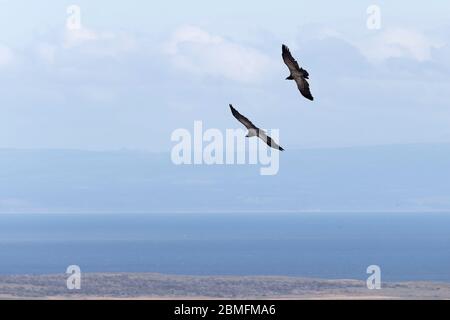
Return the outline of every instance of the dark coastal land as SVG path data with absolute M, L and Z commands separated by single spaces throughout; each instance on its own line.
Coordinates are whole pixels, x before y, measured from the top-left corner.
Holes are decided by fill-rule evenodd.
M 0 276 L 0 299 L 7 299 L 178 299 L 450 299 L 450 283 L 420 282 L 400 282 L 382 283 L 382 288 L 378 290 L 368 290 L 365 281 L 357 280 L 331 280 L 274 276 L 194 276 L 166 275 L 150 273 L 91 273 L 82 275 L 81 290 L 68 290 L 66 284 L 67 275 L 63 274 L 53 275 L 15 275 Z

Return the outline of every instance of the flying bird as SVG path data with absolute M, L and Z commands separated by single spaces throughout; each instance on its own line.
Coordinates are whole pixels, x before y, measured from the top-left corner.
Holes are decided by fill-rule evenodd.
M 263 140 L 266 144 L 272 148 L 282 151 L 284 151 L 285 150 L 274 141 L 272 139 L 269 135 L 268 137 L 265 132 L 254 125 L 249 119 L 242 115 L 230 104 L 229 106 L 234 117 L 240 122 L 248 129 L 248 133 L 245 137 L 251 137 L 256 136 Z
M 293 57 L 290 52 L 289 48 L 283 44 L 282 47 L 282 55 L 284 62 L 287 66 L 290 72 L 290 76 L 285 79 L 288 80 L 294 80 L 296 83 L 299 90 L 304 97 L 312 101 L 315 100 L 314 99 L 310 91 L 309 84 L 307 80 L 309 77 L 309 73 L 304 69 L 300 67 L 298 63 Z

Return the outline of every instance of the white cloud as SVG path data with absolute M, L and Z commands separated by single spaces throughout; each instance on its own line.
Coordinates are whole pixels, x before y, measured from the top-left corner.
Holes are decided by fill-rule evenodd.
M 417 31 L 399 28 L 386 30 L 366 40 L 355 44 L 368 59 L 375 62 L 385 60 L 391 58 L 410 58 L 419 61 L 426 61 L 431 59 L 433 49 L 441 47 L 443 44 L 441 41 L 428 37 L 422 33 Z
M 46 62 L 51 64 L 55 61 L 55 57 L 57 49 L 57 46 L 50 44 L 46 43 L 42 43 L 38 45 L 36 50 L 37 52 L 38 57 L 39 57 Z
M 110 38 L 114 37 L 110 34 L 103 34 L 101 35 L 91 30 L 84 28 L 76 29 L 71 30 L 67 29 L 65 33 L 63 46 L 66 48 L 69 48 L 81 45 L 87 42 L 97 40 L 101 38 Z
M 132 35 L 123 33 L 104 32 L 91 30 L 86 28 L 79 28 L 81 29 L 70 30 L 66 30 L 61 46 L 64 49 L 69 49 L 78 48 L 90 53 L 102 55 L 108 55 L 113 56 L 122 53 L 132 51 L 137 49 L 137 42 Z
M 241 45 L 217 35 L 213 35 L 202 29 L 192 26 L 185 26 L 178 29 L 166 45 L 166 52 L 171 58 L 173 64 L 177 67 L 186 71 L 202 75 L 221 76 L 235 81 L 246 82 L 253 82 L 258 81 L 270 66 L 270 60 L 267 56 L 255 49 Z
M 6 46 L 0 45 L 0 67 L 10 65 L 14 60 L 14 55 L 12 50 Z

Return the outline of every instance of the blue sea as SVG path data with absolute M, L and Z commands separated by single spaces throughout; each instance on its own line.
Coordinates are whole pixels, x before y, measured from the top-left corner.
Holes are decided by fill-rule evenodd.
M 414 280 L 450 282 L 450 213 L 419 213 L 329 213 L 217 214 L 90 214 L 76 215 L 8 214 L 0 215 L 0 274 L 41 274 L 64 273 L 68 265 L 80 265 L 82 272 L 153 272 L 169 274 L 204 275 L 281 275 L 338 279 L 342 278 L 367 279 L 366 269 L 370 265 L 380 265 L 383 281 L 405 281 Z

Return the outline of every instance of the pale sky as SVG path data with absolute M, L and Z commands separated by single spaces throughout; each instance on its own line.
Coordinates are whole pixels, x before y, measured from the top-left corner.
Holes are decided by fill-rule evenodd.
M 0 148 L 70 148 L 99 150 L 129 148 L 164 152 L 171 148 L 170 133 L 177 128 L 192 129 L 194 120 L 202 120 L 206 128 L 239 128 L 229 112 L 228 104 L 232 103 L 260 127 L 280 129 L 280 138 L 285 148 L 326 147 L 415 143 L 450 143 L 450 16 L 450 3 L 442 1 L 345 1 L 333 3 L 329 1 L 286 1 L 264 4 L 259 1 L 227 1 L 219 5 L 211 1 L 168 1 L 161 3 L 146 1 L 45 1 L 0 1 Z M 316 99 L 313 103 L 301 98 L 293 83 L 284 80 L 288 72 L 281 59 L 281 43 L 287 44 L 297 59 L 309 72 L 312 92 Z M 81 29 L 73 32 L 66 29 L 67 7 L 74 4 L 81 8 Z M 374 3 L 381 9 L 381 30 L 367 29 L 367 8 Z

